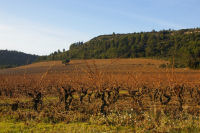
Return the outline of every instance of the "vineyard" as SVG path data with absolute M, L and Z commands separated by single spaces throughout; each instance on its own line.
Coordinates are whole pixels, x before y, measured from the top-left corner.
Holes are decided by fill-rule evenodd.
M 120 59 L 116 60 L 99 60 L 73 61 L 69 64 L 65 66 L 58 62 L 50 62 L 38 64 L 34 64 L 17 68 L 0 71 L 0 122 L 0 128 L 4 121 L 13 121 L 16 123 L 24 123 L 22 131 L 26 128 L 32 130 L 30 126 L 37 125 L 31 123 L 44 123 L 54 125 L 52 129 L 36 129 L 45 132 L 124 132 L 200 132 L 200 116 L 199 112 L 200 106 L 200 75 L 198 70 L 166 68 L 159 68 L 160 65 L 168 62 L 148 59 Z M 68 125 L 80 123 L 87 123 L 83 128 L 79 126 L 75 128 L 71 127 L 65 130 L 65 127 L 59 128 L 55 126 L 60 123 L 64 123 Z M 0 129 L 0 132 L 8 132 L 9 130 Z

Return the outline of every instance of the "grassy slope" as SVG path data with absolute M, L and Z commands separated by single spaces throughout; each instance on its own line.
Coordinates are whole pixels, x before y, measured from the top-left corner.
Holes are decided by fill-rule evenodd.
M 106 132 L 113 133 L 120 132 L 118 133 L 135 132 L 151 132 L 146 129 L 151 128 L 151 125 L 155 122 L 153 118 L 152 113 L 149 118 L 153 120 L 146 120 L 146 122 L 141 125 L 137 127 L 130 127 L 114 126 L 110 126 L 99 124 L 101 125 L 95 124 L 85 123 L 81 122 L 71 123 L 68 124 L 63 122 L 54 124 L 53 123 L 49 123 L 32 121 L 17 121 L 14 119 L 5 119 L 0 119 L 0 132 L 5 133 L 13 133 L 24 132 L 22 133 L 36 132 L 47 133 L 45 132 L 54 133 L 99 133 Z M 177 121 L 172 120 L 167 117 L 162 117 L 160 127 L 157 127 L 157 131 L 158 130 L 162 132 L 183 133 L 195 133 L 200 132 L 199 124 L 200 124 L 198 119 L 192 118 L 186 118 L 188 119 L 183 121 L 175 120 Z
M 91 125 L 87 123 L 73 123 L 69 124 L 63 123 L 54 124 L 48 123 L 41 123 L 33 122 L 35 121 L 24 123 L 26 122 L 17 122 L 13 121 L 9 120 L 11 121 L 4 121 L 0 122 L 0 132 L 6 132 L 4 133 L 10 132 L 15 133 L 22 132 L 26 133 L 33 132 L 43 132 L 60 133 L 74 133 L 81 132 L 79 133 L 85 132 L 89 133 L 106 132 L 118 131 L 120 130 L 115 127 L 102 125 Z M 121 131 L 124 129 L 122 128 L 120 131 Z
M 46 72 L 49 68 L 51 65 L 52 67 L 48 74 L 65 75 L 65 74 L 70 75 L 84 74 L 84 72 L 87 72 L 89 68 L 87 67 L 91 67 L 93 70 L 96 69 L 101 72 L 111 74 L 116 74 L 117 76 L 121 75 L 121 77 L 126 77 L 127 73 L 131 73 L 135 75 L 138 75 L 139 79 L 141 77 L 143 81 L 146 81 L 151 82 L 156 80 L 157 81 L 165 81 L 163 82 L 170 80 L 169 74 L 170 75 L 171 75 L 173 70 L 175 78 L 179 80 L 183 80 L 181 82 L 189 81 L 194 82 L 199 82 L 198 80 L 200 76 L 200 70 L 193 70 L 186 68 L 180 68 L 172 70 L 171 68 L 159 68 L 160 65 L 164 63 L 168 63 L 169 62 L 163 60 L 159 60 L 147 59 L 138 58 L 136 59 L 106 59 L 84 60 L 73 60 L 66 66 L 62 64 L 61 65 L 61 61 L 57 61 L 41 62 L 28 65 L 10 69 L 0 70 L 0 74 L 19 75 L 30 74 L 41 75 Z
M 10 69 L 2 70 L 0 70 L 0 74 L 15 73 L 22 74 L 26 71 L 32 73 L 40 73 L 44 72 L 48 69 L 50 65 L 53 65 L 52 71 L 51 72 L 55 71 L 58 72 L 68 72 L 72 71 L 76 69 L 81 69 L 79 70 L 87 69 L 88 66 L 94 67 L 94 63 L 97 67 L 97 69 L 104 71 L 115 72 L 132 72 L 130 71 L 139 72 L 144 72 L 155 71 L 157 72 L 164 69 L 158 69 L 160 64 L 169 63 L 166 61 L 160 60 L 146 59 L 139 58 L 135 59 L 105 59 L 85 60 L 72 60 L 69 65 L 65 66 L 61 64 L 61 61 L 57 61 L 41 62 L 28 65 Z

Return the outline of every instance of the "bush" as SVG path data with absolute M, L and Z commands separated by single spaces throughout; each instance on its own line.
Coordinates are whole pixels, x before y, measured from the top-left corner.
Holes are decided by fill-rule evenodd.
M 159 65 L 159 68 L 166 68 L 168 66 L 166 64 L 163 64 Z
M 68 65 L 70 61 L 70 59 L 68 57 L 66 60 L 65 58 L 62 62 L 62 64 Z
M 196 59 L 193 59 L 193 58 L 189 60 L 188 63 L 188 67 L 192 69 L 200 69 L 200 61 Z

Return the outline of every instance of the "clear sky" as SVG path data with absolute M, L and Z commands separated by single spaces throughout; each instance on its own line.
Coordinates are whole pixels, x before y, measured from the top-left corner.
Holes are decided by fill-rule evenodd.
M 195 28 L 200 26 L 200 0 L 0 0 L 0 49 L 19 50 L 28 53 L 43 55 L 48 54 L 59 49 L 68 49 L 71 43 L 79 41 L 88 41 L 94 37 L 102 34 L 123 33 L 127 33 L 156 30 L 169 29 Z

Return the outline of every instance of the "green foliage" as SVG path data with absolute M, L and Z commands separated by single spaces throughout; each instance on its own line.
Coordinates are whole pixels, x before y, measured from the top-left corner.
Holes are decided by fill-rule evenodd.
M 16 51 L 0 50 L 0 69 L 7 68 L 15 67 L 17 66 L 29 64 L 35 61 L 37 61 L 35 60 L 39 57 L 38 56 L 29 54 L 24 54 L 26 53 Z
M 26 133 L 33 132 L 42 133 L 46 132 L 51 133 L 58 133 L 63 132 L 61 133 L 68 132 L 70 133 L 83 132 L 91 133 L 96 132 L 108 132 L 113 131 L 113 133 L 116 129 L 116 127 L 103 125 L 97 125 L 85 123 L 72 123 L 68 124 L 63 122 L 54 124 L 52 123 L 46 123 L 33 121 L 21 122 L 17 121 L 16 123 L 14 120 L 8 120 L 4 121 L 0 121 L 0 132 L 5 133 L 17 133 L 21 132 Z
M 152 32 L 146 32 L 126 34 L 118 34 L 114 33 L 111 35 L 104 35 L 96 37 L 89 41 L 84 43 L 82 42 L 78 42 L 71 45 L 68 51 L 59 52 L 55 52 L 45 58 L 48 60 L 62 60 L 66 58 L 75 59 L 91 59 L 95 58 L 99 59 L 116 58 L 135 58 L 139 57 L 162 58 L 167 58 L 169 61 L 172 57 L 176 57 L 175 61 L 176 67 L 188 67 L 196 69 L 200 67 L 200 28 L 194 29 L 185 29 L 176 31 L 172 30 L 164 30 L 156 32 L 154 29 Z
M 69 64 L 70 60 L 71 59 L 67 58 L 63 60 L 62 59 L 62 63 L 66 65 Z

